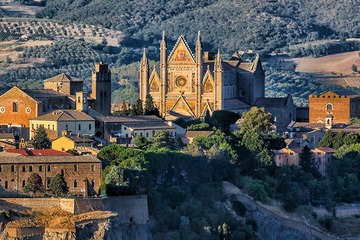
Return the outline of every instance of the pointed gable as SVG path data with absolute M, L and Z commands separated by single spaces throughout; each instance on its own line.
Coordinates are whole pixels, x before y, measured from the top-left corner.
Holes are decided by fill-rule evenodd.
M 212 75 L 209 69 L 209 67 L 206 72 L 202 82 L 203 84 L 203 92 L 206 93 L 210 93 L 214 92 L 214 80 Z
M 158 74 L 155 68 L 154 68 L 150 76 L 149 84 L 150 88 L 150 91 L 153 92 L 159 92 L 160 86 L 160 79 Z
M 195 60 L 193 55 L 184 37 L 181 35 L 178 39 L 174 47 L 169 56 L 169 58 L 168 62 L 170 63 L 174 62 L 181 63 L 195 63 Z
M 184 98 L 181 94 L 175 103 L 172 107 L 170 111 L 173 111 L 181 114 L 182 115 L 186 116 L 193 117 L 195 118 L 196 116 L 189 105 Z

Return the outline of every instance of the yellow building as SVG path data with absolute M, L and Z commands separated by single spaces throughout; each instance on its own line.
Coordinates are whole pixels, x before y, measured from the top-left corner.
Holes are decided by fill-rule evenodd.
M 89 137 L 75 136 L 68 135 L 70 136 L 64 135 L 53 140 L 52 143 L 51 148 L 55 150 L 62 151 L 67 151 L 70 149 L 82 150 L 95 147 L 94 146 L 95 142 L 92 138 Z
M 178 116 L 193 117 L 205 117 L 207 110 L 211 115 L 214 110 L 228 110 L 240 113 L 249 110 L 250 106 L 253 106 L 259 97 L 264 97 L 265 89 L 264 81 L 265 77 L 260 60 L 259 55 L 251 52 L 239 52 L 233 55 L 230 60 L 222 60 L 220 56 L 220 51 L 216 54 L 213 52 L 203 52 L 200 32 L 197 37 L 195 53 L 192 52 L 184 37 L 180 36 L 172 50 L 168 54 L 166 41 L 164 33 L 160 46 L 160 65 L 155 67 L 150 71 L 149 64 L 146 56 L 145 49 L 140 64 L 140 98 L 144 104 L 147 94 L 151 95 L 156 106 L 159 110 L 162 116 L 171 119 Z

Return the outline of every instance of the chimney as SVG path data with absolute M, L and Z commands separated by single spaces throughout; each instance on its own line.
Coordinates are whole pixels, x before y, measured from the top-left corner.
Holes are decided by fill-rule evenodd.
M 66 130 L 62 130 L 62 136 L 67 136 L 68 135 L 68 131 L 65 129 Z

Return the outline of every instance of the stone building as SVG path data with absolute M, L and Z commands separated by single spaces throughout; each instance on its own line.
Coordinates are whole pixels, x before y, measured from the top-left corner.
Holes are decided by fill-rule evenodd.
M 288 126 L 291 122 L 296 120 L 296 108 L 293 102 L 292 96 L 290 93 L 287 97 L 281 98 L 258 98 L 255 104 L 257 107 L 261 107 L 265 108 L 266 112 L 267 112 L 271 113 L 274 118 L 275 125 L 276 127 L 276 131 L 281 133 L 286 131 L 286 130 Z
M 63 175 L 71 194 L 94 195 L 98 193 L 101 179 L 101 161 L 93 156 L 77 156 L 65 155 L 61 152 L 54 155 L 41 150 L 35 155 L 30 155 L 26 156 L 21 153 L 10 153 L 4 152 L 0 153 L 1 158 L 0 167 L 0 190 L 19 192 L 22 192 L 27 180 L 31 173 L 37 173 L 42 178 L 44 186 L 47 190 L 52 177 L 54 177 L 57 173 Z M 53 152 L 59 152 L 54 150 L 49 150 Z
M 61 109 L 75 109 L 86 113 L 100 115 L 104 114 L 110 115 L 111 105 L 111 74 L 106 63 L 95 64 L 95 69 L 93 73 L 92 84 L 92 92 L 90 96 L 83 90 L 83 80 L 63 74 L 58 75 L 44 81 L 44 89 L 21 89 L 15 86 L 0 96 L 0 126 L 3 132 L 10 132 L 14 134 L 16 139 L 24 138 L 26 140 L 30 139 L 30 126 L 29 120 L 33 119 L 50 112 Z M 91 108 L 91 113 L 89 108 Z
M 100 64 L 96 64 L 94 70 L 92 74 L 92 91 L 90 95 L 91 98 L 94 99 L 92 106 L 92 108 L 98 112 L 103 114 L 104 115 L 111 115 L 111 72 L 108 67 L 108 66 L 109 65 L 102 62 Z
M 360 95 L 357 95 L 350 92 L 343 93 L 339 92 L 334 92 L 330 91 L 319 95 L 309 95 L 309 123 L 324 123 L 327 128 L 331 128 L 332 124 L 343 123 L 348 123 L 350 118 L 356 117 L 360 117 Z
M 30 140 L 34 137 L 37 129 L 42 125 L 45 129 L 48 134 L 49 139 L 52 140 L 61 136 L 64 130 L 73 134 L 86 135 L 95 135 L 95 119 L 91 117 L 87 114 L 81 111 L 75 110 L 55 110 L 55 111 L 30 119 Z
M 203 52 L 200 33 L 198 33 L 196 44 L 195 54 L 193 54 L 184 37 L 180 36 L 172 50 L 168 54 L 165 34 L 163 34 L 160 46 L 160 66 L 150 69 L 145 50 L 140 65 L 140 98 L 144 103 L 147 94 L 151 94 L 155 104 L 162 116 L 171 119 L 171 117 L 183 116 L 196 118 L 205 116 L 208 110 L 210 114 L 216 110 L 229 110 L 237 112 L 242 112 L 247 110 L 256 103 L 257 98 L 264 97 L 265 88 L 264 79 L 264 72 L 262 68 L 259 56 L 251 52 L 245 53 L 237 53 L 231 59 L 226 61 L 221 58 L 219 50 L 217 54 L 210 52 Z

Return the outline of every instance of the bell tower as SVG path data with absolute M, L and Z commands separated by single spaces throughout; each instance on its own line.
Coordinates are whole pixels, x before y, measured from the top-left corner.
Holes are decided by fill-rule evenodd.
M 111 115 L 111 72 L 108 67 L 108 65 L 101 61 L 99 64 L 95 64 L 95 68 L 93 72 L 92 73 L 92 91 L 90 96 L 95 100 L 93 107 L 95 111 L 96 110 L 104 115 Z

